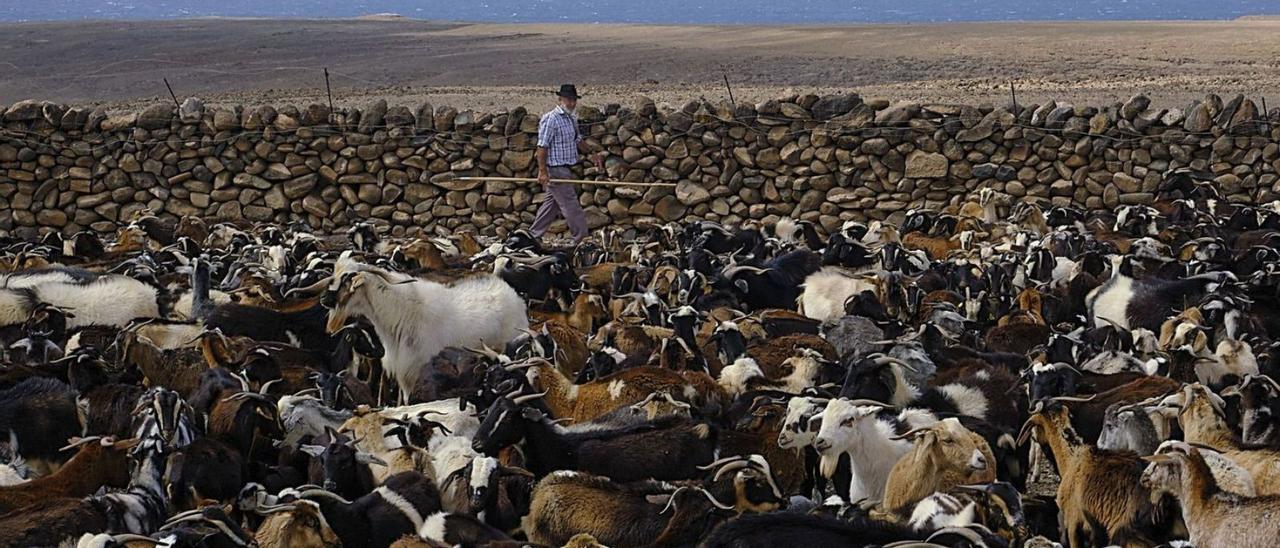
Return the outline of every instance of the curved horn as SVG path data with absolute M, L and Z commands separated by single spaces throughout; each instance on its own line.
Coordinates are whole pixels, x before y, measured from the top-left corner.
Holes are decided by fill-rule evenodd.
M 543 392 L 540 393 L 523 395 L 515 398 L 510 401 L 516 404 L 520 404 L 536 399 L 540 398 L 544 396 L 549 392 Z
M 296 296 L 315 296 L 320 294 L 327 290 L 332 281 L 334 276 L 330 275 L 308 286 L 289 289 L 285 292 L 284 297 L 289 298 Z

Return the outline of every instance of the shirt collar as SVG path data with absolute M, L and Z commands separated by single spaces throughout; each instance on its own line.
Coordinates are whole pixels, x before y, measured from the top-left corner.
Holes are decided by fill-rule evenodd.
M 561 105 L 556 106 L 556 112 L 562 115 L 568 116 L 572 118 L 576 118 L 576 114 L 571 114 Z

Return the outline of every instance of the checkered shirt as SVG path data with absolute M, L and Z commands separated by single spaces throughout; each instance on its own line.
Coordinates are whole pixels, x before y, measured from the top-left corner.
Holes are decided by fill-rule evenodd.
M 578 153 L 577 144 L 583 139 L 577 130 L 577 115 L 567 113 L 561 106 L 543 115 L 540 120 L 537 146 L 548 149 L 547 166 L 569 166 L 578 163 Z

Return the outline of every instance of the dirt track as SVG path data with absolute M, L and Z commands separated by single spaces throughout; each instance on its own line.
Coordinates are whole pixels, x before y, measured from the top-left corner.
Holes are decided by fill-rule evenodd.
M 305 103 L 324 99 L 322 68 L 329 67 L 337 104 L 364 104 L 380 96 L 395 104 L 414 105 L 422 101 L 481 109 L 520 104 L 539 107 L 550 102 L 546 90 L 563 81 L 575 81 L 592 102 L 631 102 L 638 93 L 674 103 L 701 96 L 717 99 L 726 95 L 721 75 L 728 74 L 738 100 L 755 100 L 798 91 L 855 90 L 866 96 L 895 100 L 1002 103 L 1008 100 L 1008 81 L 1016 82 L 1021 102 L 1055 99 L 1099 104 L 1145 91 L 1163 105 L 1180 105 L 1207 92 L 1271 97 L 1270 106 L 1280 106 L 1280 19 L 1211 22 L 1005 23 L 820 27 L 732 27 L 609 25 L 512 25 L 446 23 L 406 20 L 255 20 L 199 19 L 178 21 L 0 24 L 0 104 L 31 98 L 127 107 L 169 98 L 160 79 L 167 76 L 180 97 L 197 94 L 211 103 Z

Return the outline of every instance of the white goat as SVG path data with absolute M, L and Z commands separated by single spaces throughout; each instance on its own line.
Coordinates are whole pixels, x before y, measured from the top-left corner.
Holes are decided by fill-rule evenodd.
M 489 275 L 473 277 L 445 285 L 356 263 L 346 258 L 339 260 L 333 279 L 338 289 L 336 306 L 329 313 L 328 332 L 336 332 L 353 316 L 362 316 L 369 320 L 386 349 L 382 364 L 387 374 L 397 381 L 403 399 L 407 399 L 425 368 L 439 351 L 447 347 L 501 347 L 528 327 L 525 303 L 513 289 L 498 277 Z
M 825 323 L 834 322 L 845 316 L 845 302 L 851 297 L 867 290 L 877 291 L 878 287 L 874 277 L 866 274 L 855 274 L 838 267 L 825 267 L 807 277 L 803 285 L 804 289 L 800 299 L 801 312 L 807 317 L 819 320 Z
M 821 416 L 822 424 L 813 443 L 820 454 L 820 470 L 824 476 L 831 477 L 834 473 L 841 454 L 849 454 L 852 467 L 852 479 L 849 491 L 850 502 L 861 501 L 878 502 L 883 499 L 888 476 L 899 458 L 911 450 L 913 443 L 910 439 L 897 439 L 907 431 L 937 423 L 937 417 L 926 411 L 915 409 L 904 410 L 895 418 L 881 418 L 876 415 L 889 407 L 884 404 L 867 400 L 852 400 L 840 398 L 829 401 Z

